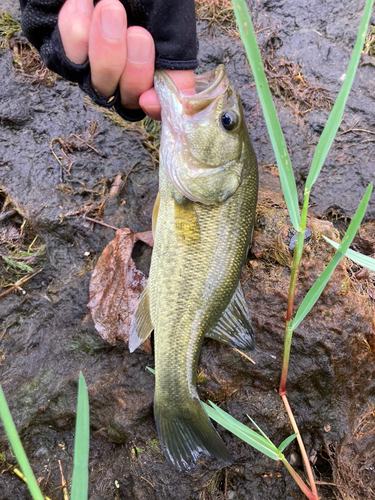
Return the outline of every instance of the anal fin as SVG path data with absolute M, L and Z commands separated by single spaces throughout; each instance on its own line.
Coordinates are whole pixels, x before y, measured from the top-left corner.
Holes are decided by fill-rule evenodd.
M 129 351 L 132 352 L 142 344 L 152 332 L 154 328 L 151 320 L 150 313 L 150 305 L 148 288 L 147 284 L 140 296 L 138 306 L 133 316 L 129 334 Z
M 250 317 L 240 282 L 229 304 L 213 330 L 206 336 L 208 337 L 229 345 L 243 351 L 253 350 L 255 347 L 255 339 Z

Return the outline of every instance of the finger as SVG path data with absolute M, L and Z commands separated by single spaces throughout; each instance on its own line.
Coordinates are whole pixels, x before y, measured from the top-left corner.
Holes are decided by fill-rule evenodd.
M 141 95 L 139 99 L 139 104 L 140 106 L 148 116 L 154 120 L 161 121 L 161 108 L 156 92 L 154 88 L 152 88 Z
M 142 27 L 134 26 L 127 29 L 127 58 L 125 68 L 120 80 L 121 102 L 123 106 L 132 109 L 139 108 L 139 98 L 141 94 L 153 87 L 153 80 L 155 57 L 155 50 L 153 38 L 149 32 Z
M 89 55 L 91 70 L 91 79 L 94 87 L 98 93 L 106 97 L 112 96 L 117 87 L 126 62 L 126 33 L 127 21 L 125 9 L 119 0 L 101 0 L 96 6 L 93 15 L 90 32 L 89 41 Z
M 58 25 L 63 46 L 65 53 L 69 60 L 76 64 L 82 64 L 87 60 L 88 54 L 88 44 L 91 20 L 94 9 L 93 0 L 67 0 L 60 11 L 58 19 Z
M 188 95 L 192 95 L 195 94 L 194 79 L 194 70 L 183 70 L 175 71 L 169 70 L 171 71 L 167 71 L 179 90 Z M 161 107 L 158 99 L 156 93 L 155 89 L 152 88 L 141 95 L 139 101 L 140 105 L 147 115 L 153 119 L 157 120 L 161 120 Z

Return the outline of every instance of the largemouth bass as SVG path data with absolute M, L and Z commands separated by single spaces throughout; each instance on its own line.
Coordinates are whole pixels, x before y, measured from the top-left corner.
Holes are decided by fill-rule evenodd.
M 131 326 L 129 346 L 132 353 L 154 329 L 155 364 L 156 380 L 154 404 L 154 416 L 162 450 L 167 460 L 178 470 L 187 470 L 195 464 L 200 453 L 213 456 L 224 462 L 231 462 L 231 457 L 200 403 L 196 388 L 197 368 L 201 347 L 205 337 L 210 337 L 243 350 L 254 349 L 254 337 L 246 304 L 239 281 L 242 268 L 251 242 L 257 198 L 258 182 L 257 162 L 248 134 L 239 96 L 227 79 L 225 68 L 221 65 L 215 71 L 196 77 L 196 95 L 182 95 L 166 72 L 158 71 L 155 75 L 155 86 L 162 108 L 162 130 L 160 154 L 160 192 L 154 210 L 155 239 L 149 280 L 143 292 Z

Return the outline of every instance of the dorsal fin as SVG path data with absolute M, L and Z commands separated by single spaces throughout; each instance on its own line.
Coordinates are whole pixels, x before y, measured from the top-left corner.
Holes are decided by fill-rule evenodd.
M 228 306 L 212 332 L 206 336 L 219 341 L 243 351 L 253 350 L 255 346 L 255 339 L 250 317 L 243 293 L 240 282 Z

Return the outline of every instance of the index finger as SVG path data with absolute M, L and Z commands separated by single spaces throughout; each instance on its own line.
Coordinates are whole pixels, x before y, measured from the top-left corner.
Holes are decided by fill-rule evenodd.
M 88 59 L 88 46 L 90 27 L 94 9 L 93 0 L 67 0 L 61 9 L 58 18 L 58 26 L 65 53 L 69 60 L 76 64 L 82 64 Z

